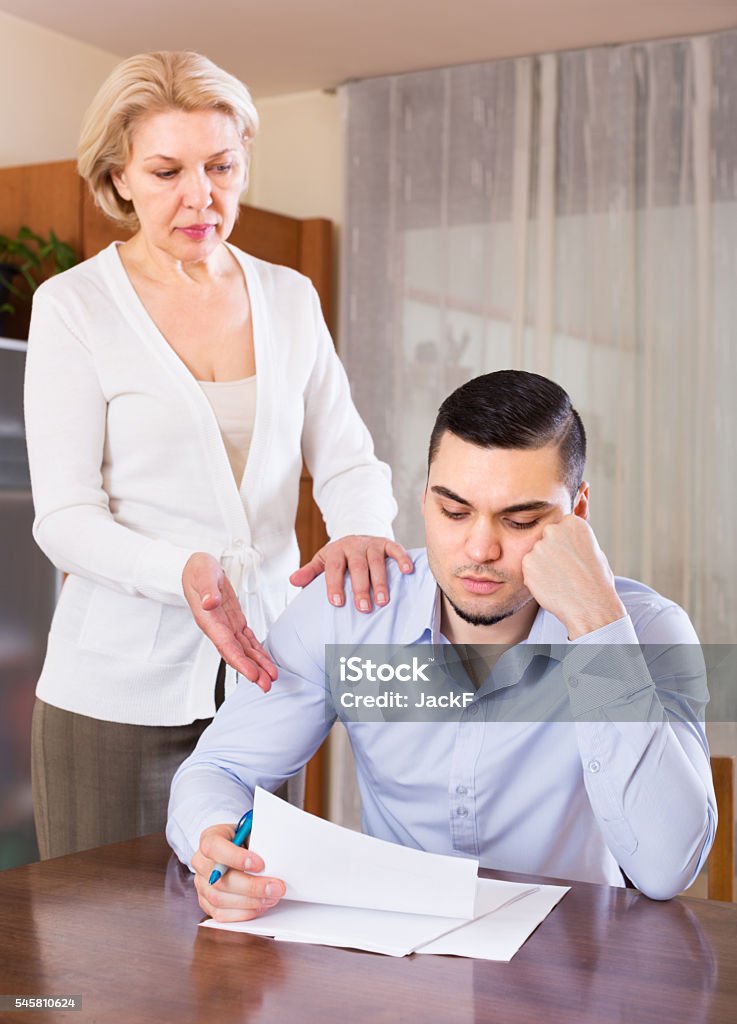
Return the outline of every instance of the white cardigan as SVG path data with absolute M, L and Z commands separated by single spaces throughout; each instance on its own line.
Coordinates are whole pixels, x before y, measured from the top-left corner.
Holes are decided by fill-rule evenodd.
M 332 539 L 356 532 L 389 536 L 396 511 L 388 467 L 375 459 L 371 437 L 354 407 L 345 373 L 336 355 L 312 283 L 295 271 L 263 262 L 230 247 L 243 269 L 251 301 L 257 378 L 257 409 L 251 449 L 240 489 L 236 485 L 214 413 L 193 376 L 155 326 L 135 292 L 114 243 L 98 255 L 41 285 L 35 296 L 28 349 L 25 394 L 27 439 L 35 510 L 34 537 L 56 567 L 68 573 L 55 613 L 37 694 L 45 703 L 107 721 L 162 725 L 185 724 L 214 714 L 214 682 L 220 655 L 195 624 L 182 592 L 181 573 L 192 552 L 207 551 L 220 560 L 239 596 L 249 624 L 260 638 L 296 591 L 287 580 L 300 561 L 294 528 L 303 455 L 314 481 L 314 493 Z

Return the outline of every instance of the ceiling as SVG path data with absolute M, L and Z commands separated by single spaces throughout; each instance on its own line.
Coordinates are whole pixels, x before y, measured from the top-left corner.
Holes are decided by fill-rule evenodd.
M 150 49 L 198 49 L 243 79 L 257 97 L 333 87 L 348 79 L 564 49 L 708 32 L 737 27 L 737 0 L 359 0 L 209 0 L 204 6 L 201 0 L 128 0 L 123 4 L 103 5 L 97 0 L 0 0 L 1 10 L 123 57 Z

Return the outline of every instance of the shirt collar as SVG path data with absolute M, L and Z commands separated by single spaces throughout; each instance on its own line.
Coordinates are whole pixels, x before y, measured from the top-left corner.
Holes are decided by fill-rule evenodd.
M 440 590 L 430 570 L 425 549 L 421 549 L 416 555 L 412 552 L 417 580 L 417 588 L 412 597 L 412 606 L 406 619 L 406 646 L 420 642 L 428 634 L 431 643 L 438 644 L 442 642 L 440 638 Z

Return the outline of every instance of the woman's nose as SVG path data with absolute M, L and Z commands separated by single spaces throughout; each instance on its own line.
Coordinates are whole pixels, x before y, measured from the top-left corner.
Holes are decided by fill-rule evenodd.
M 193 209 L 198 210 L 206 209 L 211 204 L 212 198 L 212 186 L 207 174 L 202 174 L 198 173 L 190 176 L 184 180 L 183 202 L 187 206 Z

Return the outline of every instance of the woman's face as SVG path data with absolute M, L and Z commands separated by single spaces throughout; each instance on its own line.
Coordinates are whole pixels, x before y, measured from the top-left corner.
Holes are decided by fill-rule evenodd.
M 146 242 L 174 259 L 186 262 L 205 260 L 230 235 L 237 215 L 239 197 L 245 184 L 246 160 L 244 145 L 232 117 L 219 111 L 209 110 L 192 112 L 170 110 L 142 117 L 134 126 L 130 157 L 122 172 L 113 175 L 114 184 L 122 197 L 132 202 L 140 223 L 140 231 Z

